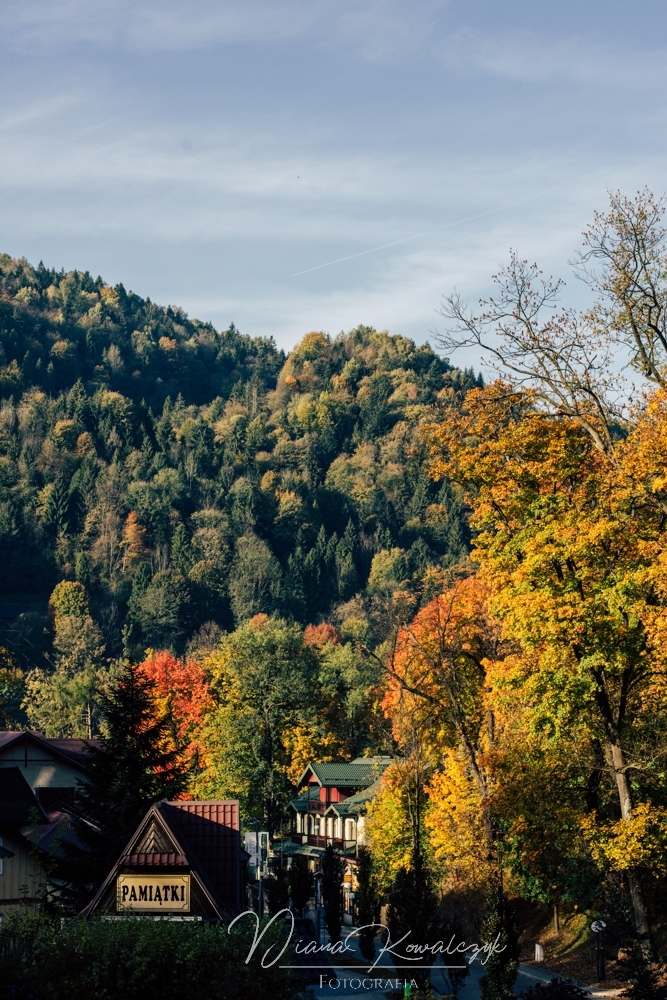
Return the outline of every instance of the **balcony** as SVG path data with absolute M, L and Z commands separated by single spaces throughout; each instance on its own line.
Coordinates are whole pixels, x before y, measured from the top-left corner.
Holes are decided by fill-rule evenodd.
M 356 848 L 356 840 L 344 840 L 337 838 L 332 838 L 325 836 L 301 834 L 292 832 L 291 837 L 291 842 L 302 846 L 306 845 L 324 849 L 328 844 L 332 844 L 335 850 L 342 852 Z
M 314 813 L 324 813 L 330 804 L 331 803 L 318 799 L 307 799 L 307 811 Z

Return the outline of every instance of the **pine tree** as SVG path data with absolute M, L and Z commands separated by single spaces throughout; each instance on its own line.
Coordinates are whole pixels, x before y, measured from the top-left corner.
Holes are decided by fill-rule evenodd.
M 79 786 L 78 799 L 81 816 L 74 822 L 81 848 L 73 846 L 68 849 L 74 898 L 77 906 L 86 905 L 119 856 L 150 805 L 164 798 L 172 798 L 184 788 L 185 766 L 172 740 L 170 719 L 155 717 L 151 682 L 140 674 L 136 665 L 124 663 L 119 681 L 103 706 L 108 736 L 102 741 L 90 744 L 86 778 Z

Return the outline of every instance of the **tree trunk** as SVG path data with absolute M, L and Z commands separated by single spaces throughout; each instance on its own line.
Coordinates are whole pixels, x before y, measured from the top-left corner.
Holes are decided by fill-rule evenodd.
M 630 894 L 632 904 L 635 927 L 642 954 L 648 965 L 653 963 L 656 957 L 652 939 L 648 910 L 642 886 L 638 878 L 627 870 L 625 876 Z M 630 821 L 632 817 L 632 797 L 625 764 L 623 750 L 619 743 L 608 742 L 607 747 L 607 757 L 614 770 L 618 793 L 621 816 L 624 821 Z

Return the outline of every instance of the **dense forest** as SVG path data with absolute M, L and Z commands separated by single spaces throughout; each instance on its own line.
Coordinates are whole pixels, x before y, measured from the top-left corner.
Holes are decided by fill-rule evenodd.
M 93 659 L 142 654 L 147 647 L 181 653 L 207 644 L 261 612 L 302 624 L 359 617 L 359 604 L 399 587 L 419 603 L 437 586 L 437 570 L 461 559 L 467 548 L 459 501 L 446 482 L 435 484 L 428 474 L 423 426 L 433 419 L 444 397 L 460 397 L 479 380 L 452 367 L 429 348 L 364 326 L 332 339 L 321 333 L 308 333 L 286 359 L 271 340 L 242 336 L 233 326 L 221 333 L 173 308 L 164 308 L 81 272 L 59 272 L 0 257 L 0 600 L 27 608 L 6 634 L 6 646 L 20 666 L 52 669 L 54 618 L 46 603 L 58 581 L 77 581 L 85 587 L 92 625 L 86 643 Z M 18 708 L 22 680 L 7 700 L 7 723 L 26 724 L 25 709 Z M 84 726 L 69 719 L 59 726 L 33 714 L 32 724 L 64 734 Z M 374 644 L 384 639 L 381 616 L 375 616 Z
M 508 944 L 488 978 L 485 1000 L 510 1000 L 520 952 L 508 895 L 535 918 L 534 930 L 575 978 L 591 977 L 591 920 L 603 917 L 617 976 L 635 976 L 638 1000 L 663 1000 L 656 971 L 667 940 L 667 714 L 667 484 L 667 238 L 663 203 L 644 191 L 633 200 L 613 195 L 608 212 L 595 215 L 577 266 L 597 296 L 586 314 L 557 305 L 561 288 L 514 254 L 498 273 L 496 296 L 471 313 L 455 294 L 445 301 L 444 351 L 466 344 L 487 352 L 502 376 L 488 385 L 422 345 L 363 326 L 334 338 L 309 332 L 286 359 L 268 342 L 214 330 L 78 274 L 61 275 L 3 257 L 2 550 L 2 600 L 28 607 L 5 628 L 0 698 L 5 727 L 37 727 L 49 735 L 105 735 L 117 794 L 137 822 L 155 791 L 155 776 L 178 775 L 177 789 L 204 798 L 239 798 L 244 824 L 279 835 L 305 763 L 381 753 L 393 757 L 367 810 L 361 895 L 369 921 L 383 902 L 398 928 L 417 925 L 435 938 L 458 932 Z M 146 794 L 142 797 L 126 759 L 152 725 L 161 736 L 145 753 Z M 94 824 L 114 857 L 127 830 L 110 829 L 99 815 Z M 640 398 L 616 370 L 621 353 L 645 388 Z M 136 690 L 145 701 L 133 735 L 126 722 Z M 190 391 L 200 363 L 207 368 L 207 399 Z

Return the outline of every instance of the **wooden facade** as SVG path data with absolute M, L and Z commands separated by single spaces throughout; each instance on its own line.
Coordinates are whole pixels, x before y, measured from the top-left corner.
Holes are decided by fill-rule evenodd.
M 366 807 L 371 798 L 379 791 L 382 772 L 392 760 L 388 757 L 358 758 L 348 763 L 310 763 L 302 775 L 298 785 L 307 787 L 302 793 L 289 803 L 290 835 L 293 848 L 291 853 L 304 853 L 316 864 L 318 855 L 330 844 L 341 853 L 349 857 L 355 856 L 359 844 L 363 843 Z
M 85 913 L 100 913 L 118 917 L 128 913 L 184 919 L 216 919 L 228 921 L 241 912 L 243 901 L 244 869 L 248 856 L 241 847 L 239 802 L 235 800 L 219 801 L 163 801 L 151 807 Z
M 60 795 L 59 800 L 72 798 L 77 784 L 85 774 L 86 742 L 79 739 L 49 739 L 36 732 L 16 732 L 0 731 L 0 768 L 19 767 L 39 802 L 44 798 L 47 808 L 54 803 L 53 799 Z
M 0 861 L 0 915 L 6 914 L 20 905 L 41 905 L 49 884 L 49 850 L 43 847 L 67 838 L 70 828 L 66 808 L 74 801 L 77 783 L 85 776 L 86 747 L 84 741 L 76 739 L 49 739 L 36 732 L 12 732 L 2 731 L 0 737 L 0 847 L 11 853 Z
M 4 916 L 20 905 L 39 903 L 43 896 L 45 884 L 45 874 L 39 856 L 35 851 L 32 844 L 18 832 L 0 822 L 0 846 L 12 855 L 0 859 L 0 916 Z

